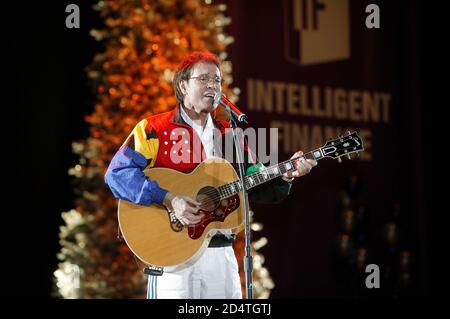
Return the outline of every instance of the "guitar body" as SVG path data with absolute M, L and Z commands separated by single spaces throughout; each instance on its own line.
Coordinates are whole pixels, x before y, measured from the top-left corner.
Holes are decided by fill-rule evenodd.
M 161 188 L 166 189 L 175 194 L 186 195 L 203 203 L 201 210 L 205 215 L 198 224 L 187 227 L 183 227 L 175 217 L 173 213 L 169 212 L 164 206 L 157 205 L 143 206 L 134 204 L 124 200 L 119 200 L 118 216 L 120 229 L 129 248 L 144 264 L 166 267 L 188 264 L 195 262 L 207 247 L 212 236 L 208 233 L 214 229 L 233 229 L 239 227 L 243 221 L 242 193 L 236 194 L 225 199 L 220 199 L 217 192 L 218 187 L 238 179 L 238 176 L 231 164 L 224 159 L 218 158 L 211 158 L 197 165 L 195 170 L 187 174 L 170 169 L 162 168 L 153 168 L 143 172 L 152 180 L 156 180 Z

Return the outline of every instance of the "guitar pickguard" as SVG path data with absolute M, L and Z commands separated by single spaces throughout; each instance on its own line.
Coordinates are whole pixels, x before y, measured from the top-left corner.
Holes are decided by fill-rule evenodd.
M 209 223 L 217 221 L 223 222 L 228 215 L 239 207 L 240 203 L 239 197 L 237 194 L 220 201 L 218 207 L 211 211 L 199 210 L 204 213 L 204 216 L 200 222 L 194 225 L 188 226 L 188 234 L 191 239 L 196 239 L 200 238 L 203 234 L 205 229 Z

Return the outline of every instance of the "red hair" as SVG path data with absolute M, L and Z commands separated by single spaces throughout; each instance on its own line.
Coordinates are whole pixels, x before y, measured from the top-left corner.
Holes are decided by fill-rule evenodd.
M 213 63 L 218 67 L 220 67 L 220 61 L 218 57 L 214 54 L 208 51 L 204 51 L 200 52 L 196 51 L 198 52 L 193 52 L 186 56 L 182 58 L 182 59 L 177 67 L 176 72 L 179 72 L 187 68 L 189 68 L 196 64 L 200 62 L 209 62 Z

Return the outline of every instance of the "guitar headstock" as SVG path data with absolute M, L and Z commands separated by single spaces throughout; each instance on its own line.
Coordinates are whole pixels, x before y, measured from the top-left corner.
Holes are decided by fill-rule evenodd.
M 350 160 L 350 154 L 359 152 L 364 150 L 362 140 L 356 131 L 352 133 L 348 132 L 348 134 L 332 140 L 327 141 L 325 145 L 321 149 L 323 156 L 338 159 L 339 162 L 341 162 L 341 156 L 346 155 Z

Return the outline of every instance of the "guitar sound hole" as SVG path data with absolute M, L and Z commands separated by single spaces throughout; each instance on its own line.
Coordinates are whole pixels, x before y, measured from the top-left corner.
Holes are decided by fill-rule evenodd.
M 220 198 L 218 190 L 216 188 L 209 186 L 207 186 L 200 189 L 197 195 L 196 200 L 201 203 L 201 209 L 207 211 L 212 211 L 216 209 L 219 205 L 219 200 Z

